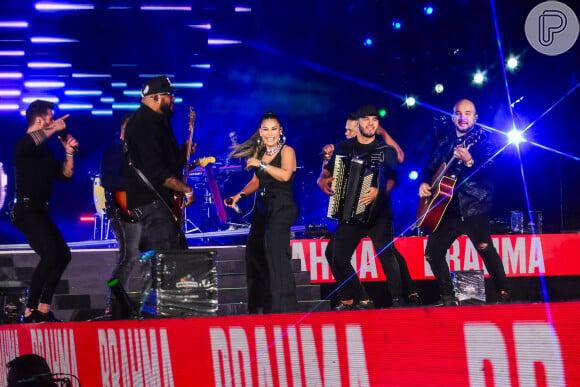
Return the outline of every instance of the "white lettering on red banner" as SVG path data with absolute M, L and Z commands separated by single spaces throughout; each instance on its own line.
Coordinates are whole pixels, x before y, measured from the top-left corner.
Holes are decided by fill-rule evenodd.
M 580 275 L 580 262 L 573 257 L 574 252 L 580 250 L 580 234 L 555 234 L 553 235 L 526 235 L 492 236 L 492 242 L 502 259 L 507 276 L 570 275 Z M 301 260 L 302 270 L 310 270 L 311 283 L 335 282 L 325 256 L 325 252 L 328 240 L 314 240 L 295 240 L 291 241 L 293 258 Z M 397 238 L 395 245 L 405 258 L 413 279 L 434 279 L 430 266 L 424 257 L 425 246 L 427 241 L 426 237 Z M 487 270 L 470 239 L 463 235 L 451 244 L 446 256 L 450 270 L 483 270 L 486 276 Z M 379 260 L 375 258 L 375 251 L 371 239 L 363 239 L 353 254 L 351 261 L 353 268 L 358 271 L 359 278 L 364 281 L 384 281 L 385 277 Z
M 166 329 L 98 329 L 98 335 L 102 385 L 114 387 L 125 386 L 174 386 L 174 382 L 168 338 Z
M 75 346 L 74 333 L 72 329 L 33 329 L 29 332 L 31 333 L 32 352 L 45 358 L 53 373 L 71 374 L 76 375 L 78 372 L 76 352 Z M 74 386 L 78 386 L 77 381 L 72 381 Z
M 521 386 L 566 386 L 564 366 L 558 335 L 549 322 L 513 322 L 513 337 L 517 367 L 515 371 Z M 513 386 L 512 381 L 517 379 L 510 374 L 509 359 L 506 340 L 499 327 L 492 323 L 465 323 L 464 328 L 465 341 L 470 387 L 500 386 Z
M 0 333 L 0 385 L 4 386 L 7 385 L 7 369 L 6 364 L 11 360 L 19 356 L 20 356 L 19 349 L 18 336 L 18 332 L 15 330 L 2 330 Z
M 309 325 L 301 325 L 297 331 L 293 325 L 285 329 L 280 326 L 255 326 L 252 332 L 241 326 L 231 326 L 227 329 L 212 326 L 209 331 L 215 387 L 243 386 L 304 386 L 308 387 L 341 385 L 341 372 L 348 370 L 350 386 L 366 387 L 370 385 L 361 326 L 357 324 L 345 325 L 343 334 L 347 337 L 342 341 L 338 342 L 335 325 L 325 324 L 318 331 Z M 339 351 L 346 352 L 346 364 L 341 364 Z

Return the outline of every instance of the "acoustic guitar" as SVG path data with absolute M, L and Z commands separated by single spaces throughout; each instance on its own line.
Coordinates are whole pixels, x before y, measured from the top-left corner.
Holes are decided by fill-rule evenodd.
M 435 231 L 438 227 L 453 196 L 455 185 L 457 181 L 457 177 L 449 172 L 451 168 L 458 160 L 454 155 L 448 161 L 441 164 L 431 183 L 431 196 L 420 199 L 416 215 L 416 221 L 413 228 L 419 228 L 431 233 Z M 481 128 L 475 128 L 463 136 L 461 145 L 468 149 L 480 139 L 481 135 Z

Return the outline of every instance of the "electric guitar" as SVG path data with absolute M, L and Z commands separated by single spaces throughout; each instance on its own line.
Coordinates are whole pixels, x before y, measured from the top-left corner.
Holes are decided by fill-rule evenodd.
M 421 228 L 425 231 L 432 233 L 437 229 L 453 196 L 454 188 L 457 181 L 457 177 L 449 172 L 451 168 L 458 160 L 454 155 L 448 161 L 441 164 L 431 183 L 431 196 L 420 199 L 416 216 L 416 221 L 413 228 Z M 481 135 L 481 128 L 475 128 L 463 136 L 462 146 L 468 149 L 480 139 Z
M 113 193 L 113 197 L 116 204 L 129 219 L 133 219 L 133 216 L 127 206 L 127 202 L 126 191 L 118 191 Z M 216 158 L 212 156 L 207 156 L 209 157 L 204 157 L 196 159 L 190 166 L 191 167 L 198 166 L 205 167 L 210 164 L 216 162 Z
M 183 172 L 182 182 L 187 185 L 187 180 L 189 171 L 190 163 L 189 161 L 191 156 L 192 139 L 194 131 L 194 127 L 196 114 L 194 110 L 193 106 L 191 106 L 189 111 L 188 122 L 189 132 L 189 136 L 187 141 L 185 145 L 186 147 L 186 158 L 184 167 Z M 180 192 L 176 192 L 174 195 L 174 200 L 173 211 L 174 217 L 180 227 L 184 225 L 184 212 L 182 207 L 185 195 L 184 193 Z

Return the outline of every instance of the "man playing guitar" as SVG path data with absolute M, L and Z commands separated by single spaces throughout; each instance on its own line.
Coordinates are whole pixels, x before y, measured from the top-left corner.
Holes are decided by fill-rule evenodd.
M 187 150 L 178 148 L 170 120 L 173 115 L 174 98 L 171 83 L 167 76 L 158 76 L 147 81 L 143 86 L 141 104 L 127 124 L 125 139 L 128 155 L 128 163 L 125 174 L 127 186 L 127 206 L 142 224 L 142 249 L 149 250 L 187 248 L 187 243 L 181 228 L 181 223 L 174 213 L 174 194 L 184 193 L 184 200 L 180 207 L 190 206 L 195 199 L 193 189 L 182 180 Z
M 445 196 L 451 195 L 451 199 L 432 229 L 425 250 L 425 257 L 430 265 L 439 287 L 444 305 L 449 306 L 457 305 L 449 268 L 446 258 L 446 252 L 456 238 L 466 233 L 473 243 L 481 257 L 497 288 L 499 302 L 509 302 L 511 298 L 502 261 L 491 240 L 489 220 L 493 202 L 492 159 L 495 149 L 486 132 L 479 133 L 477 141 L 472 144 L 465 144 L 466 137 L 474 139 L 473 132 L 482 130 L 475 127 L 477 115 L 474 103 L 466 99 L 462 99 L 455 104 L 453 112 L 454 130 L 438 141 L 426 167 L 422 171 L 419 193 L 421 200 L 435 196 L 445 189 L 445 183 L 437 184 L 446 181 L 459 182 Z M 446 179 L 436 179 L 437 171 L 445 170 Z M 434 203 L 429 209 L 438 208 L 438 203 Z

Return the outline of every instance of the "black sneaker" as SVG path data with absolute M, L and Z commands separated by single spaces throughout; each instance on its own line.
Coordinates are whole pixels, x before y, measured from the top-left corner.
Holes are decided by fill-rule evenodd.
M 506 304 L 511 303 L 512 300 L 510 291 L 505 290 L 501 290 L 498 295 L 498 299 L 497 303 L 500 304 Z
M 355 304 L 346 304 L 342 302 L 340 302 L 338 306 L 337 306 L 332 310 L 337 311 L 348 311 L 355 310 Z
M 443 297 L 442 295 L 443 306 L 459 306 L 459 303 L 457 299 L 454 295 L 444 295 Z
M 408 295 L 408 302 L 409 306 L 419 306 L 423 305 L 422 300 L 417 292 L 414 292 Z
M 362 300 L 353 305 L 353 309 L 356 310 L 365 310 L 374 309 L 374 305 L 372 301 L 370 300 Z

